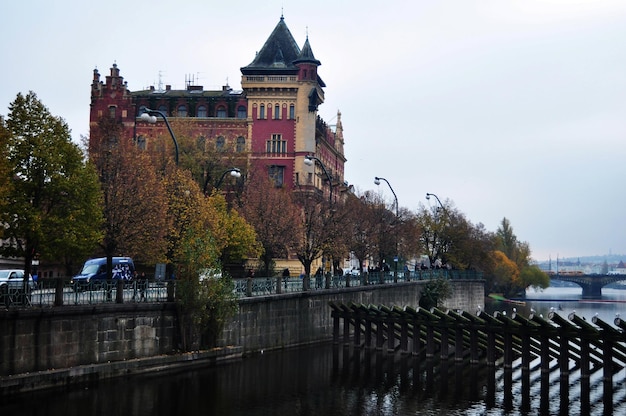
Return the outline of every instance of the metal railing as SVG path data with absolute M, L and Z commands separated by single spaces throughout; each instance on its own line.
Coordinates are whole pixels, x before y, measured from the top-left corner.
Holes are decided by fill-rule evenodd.
M 0 308 L 42 308 L 60 306 L 106 304 L 111 303 L 115 304 L 149 302 L 171 302 L 175 300 L 176 288 L 176 280 L 126 281 L 122 280 L 89 282 L 85 284 L 72 283 L 66 279 L 48 279 L 39 281 L 34 289 L 25 291 L 15 289 L 0 291 Z M 481 272 L 440 269 L 405 272 L 372 272 L 359 275 L 344 275 L 334 276 L 330 275 L 303 277 L 262 277 L 233 279 L 233 292 L 238 298 L 310 291 L 336 289 L 422 280 L 428 280 L 440 278 L 456 280 L 463 279 L 484 279 Z
M 307 278 L 303 276 L 295 277 L 262 277 L 233 279 L 235 285 L 234 292 L 238 297 L 262 296 L 285 293 L 300 292 L 307 290 L 321 290 L 395 283 L 422 280 L 430 280 L 440 278 L 451 280 L 483 280 L 483 273 L 469 270 L 428 269 L 408 272 L 398 272 L 396 277 L 395 272 L 371 272 L 358 275 L 345 275 L 333 276 L 329 274 L 322 276 L 311 276 Z
M 78 284 L 69 282 L 65 279 L 48 279 L 38 282 L 35 289 L 0 291 L 0 307 L 10 308 L 25 307 L 37 307 L 41 308 L 68 305 L 85 305 L 115 303 L 164 302 L 173 301 L 175 292 L 175 281 L 125 281 L 121 280 L 107 281 L 98 281 Z

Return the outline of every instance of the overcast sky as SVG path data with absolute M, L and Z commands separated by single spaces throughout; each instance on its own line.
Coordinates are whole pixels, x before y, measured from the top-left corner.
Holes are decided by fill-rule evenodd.
M 188 76 L 207 89 L 218 88 L 227 83 L 235 89 L 241 89 L 241 67 L 249 64 L 279 21 L 281 14 L 300 47 L 308 35 L 315 57 L 323 63 L 318 72 L 326 84 L 326 101 L 319 109 L 320 115 L 331 125 L 340 109 L 344 128 L 346 158 L 345 179 L 360 191 L 380 189 L 391 205 L 393 196 L 384 182 L 378 188 L 373 182 L 374 175 L 386 178 L 396 192 L 401 207 L 416 210 L 430 192 L 450 202 L 474 224 L 481 223 L 494 232 L 506 216 L 519 240 L 529 242 L 535 260 L 607 254 L 626 254 L 626 0 L 528 0 L 302 1 L 282 0 L 214 2 L 194 0 L 184 2 L 146 1 L 23 0 L 0 4 L 0 114 L 5 116 L 16 95 L 33 90 L 52 113 L 66 119 L 76 140 L 88 134 L 90 90 L 94 67 L 105 77 L 116 62 L 131 91 L 162 83 L 182 90 Z

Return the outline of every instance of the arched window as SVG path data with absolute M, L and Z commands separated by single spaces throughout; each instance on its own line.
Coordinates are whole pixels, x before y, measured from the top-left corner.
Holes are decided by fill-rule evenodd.
M 237 118 L 242 119 L 243 119 L 247 118 L 247 114 L 246 107 L 244 106 L 239 106 L 237 110 Z
M 207 117 L 207 107 L 203 105 L 202 105 L 198 107 L 197 112 L 197 117 Z
M 167 106 L 164 105 L 160 105 L 158 108 L 158 110 L 165 114 L 167 116 L 169 115 L 167 110 Z
M 293 104 L 291 104 L 289 108 L 289 119 L 295 119 L 295 105 Z
M 222 106 L 221 106 L 217 108 L 216 116 L 219 118 L 225 118 L 227 117 L 226 108 Z
M 109 106 L 109 116 L 111 119 L 115 119 L 116 117 L 116 107 L 114 106 Z
M 265 106 L 266 105 L 262 104 L 260 106 L 259 117 L 257 118 L 261 119 L 265 119 L 266 118 L 265 113 Z
M 187 117 L 187 110 L 186 106 L 182 105 L 179 105 L 177 111 L 177 116 L 180 117 Z
M 280 119 L 280 105 L 278 104 L 277 103 L 274 107 L 274 119 Z
M 238 152 L 240 153 L 245 151 L 245 138 L 241 136 L 240 135 L 237 139 L 236 148 L 236 152 Z
M 224 150 L 225 144 L 225 139 L 223 136 L 219 136 L 216 141 L 216 148 L 219 152 L 220 151 Z

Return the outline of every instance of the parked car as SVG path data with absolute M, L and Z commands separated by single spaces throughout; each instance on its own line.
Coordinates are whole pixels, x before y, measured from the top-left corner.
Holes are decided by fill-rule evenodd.
M 0 270 L 0 294 L 5 295 L 11 291 L 16 292 L 23 291 L 24 287 L 24 270 L 10 269 L 8 270 Z M 33 290 L 35 287 L 35 283 L 30 275 L 28 281 L 28 286 L 29 290 Z
M 75 289 L 81 289 L 92 288 L 97 289 L 101 287 L 107 278 L 107 257 L 87 260 L 79 274 L 73 277 L 71 283 Z M 112 276 L 113 280 L 122 280 L 131 281 L 135 271 L 134 261 L 129 257 L 112 257 Z

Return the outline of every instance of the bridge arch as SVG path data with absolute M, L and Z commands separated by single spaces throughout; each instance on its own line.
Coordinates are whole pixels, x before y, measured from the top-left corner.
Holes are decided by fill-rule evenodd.
M 598 298 L 602 297 L 602 288 L 607 285 L 621 281 L 626 281 L 626 275 L 605 275 L 595 274 L 591 275 L 581 274 L 555 274 L 551 276 L 551 280 L 555 280 L 571 282 L 581 286 L 582 290 L 582 298 Z

